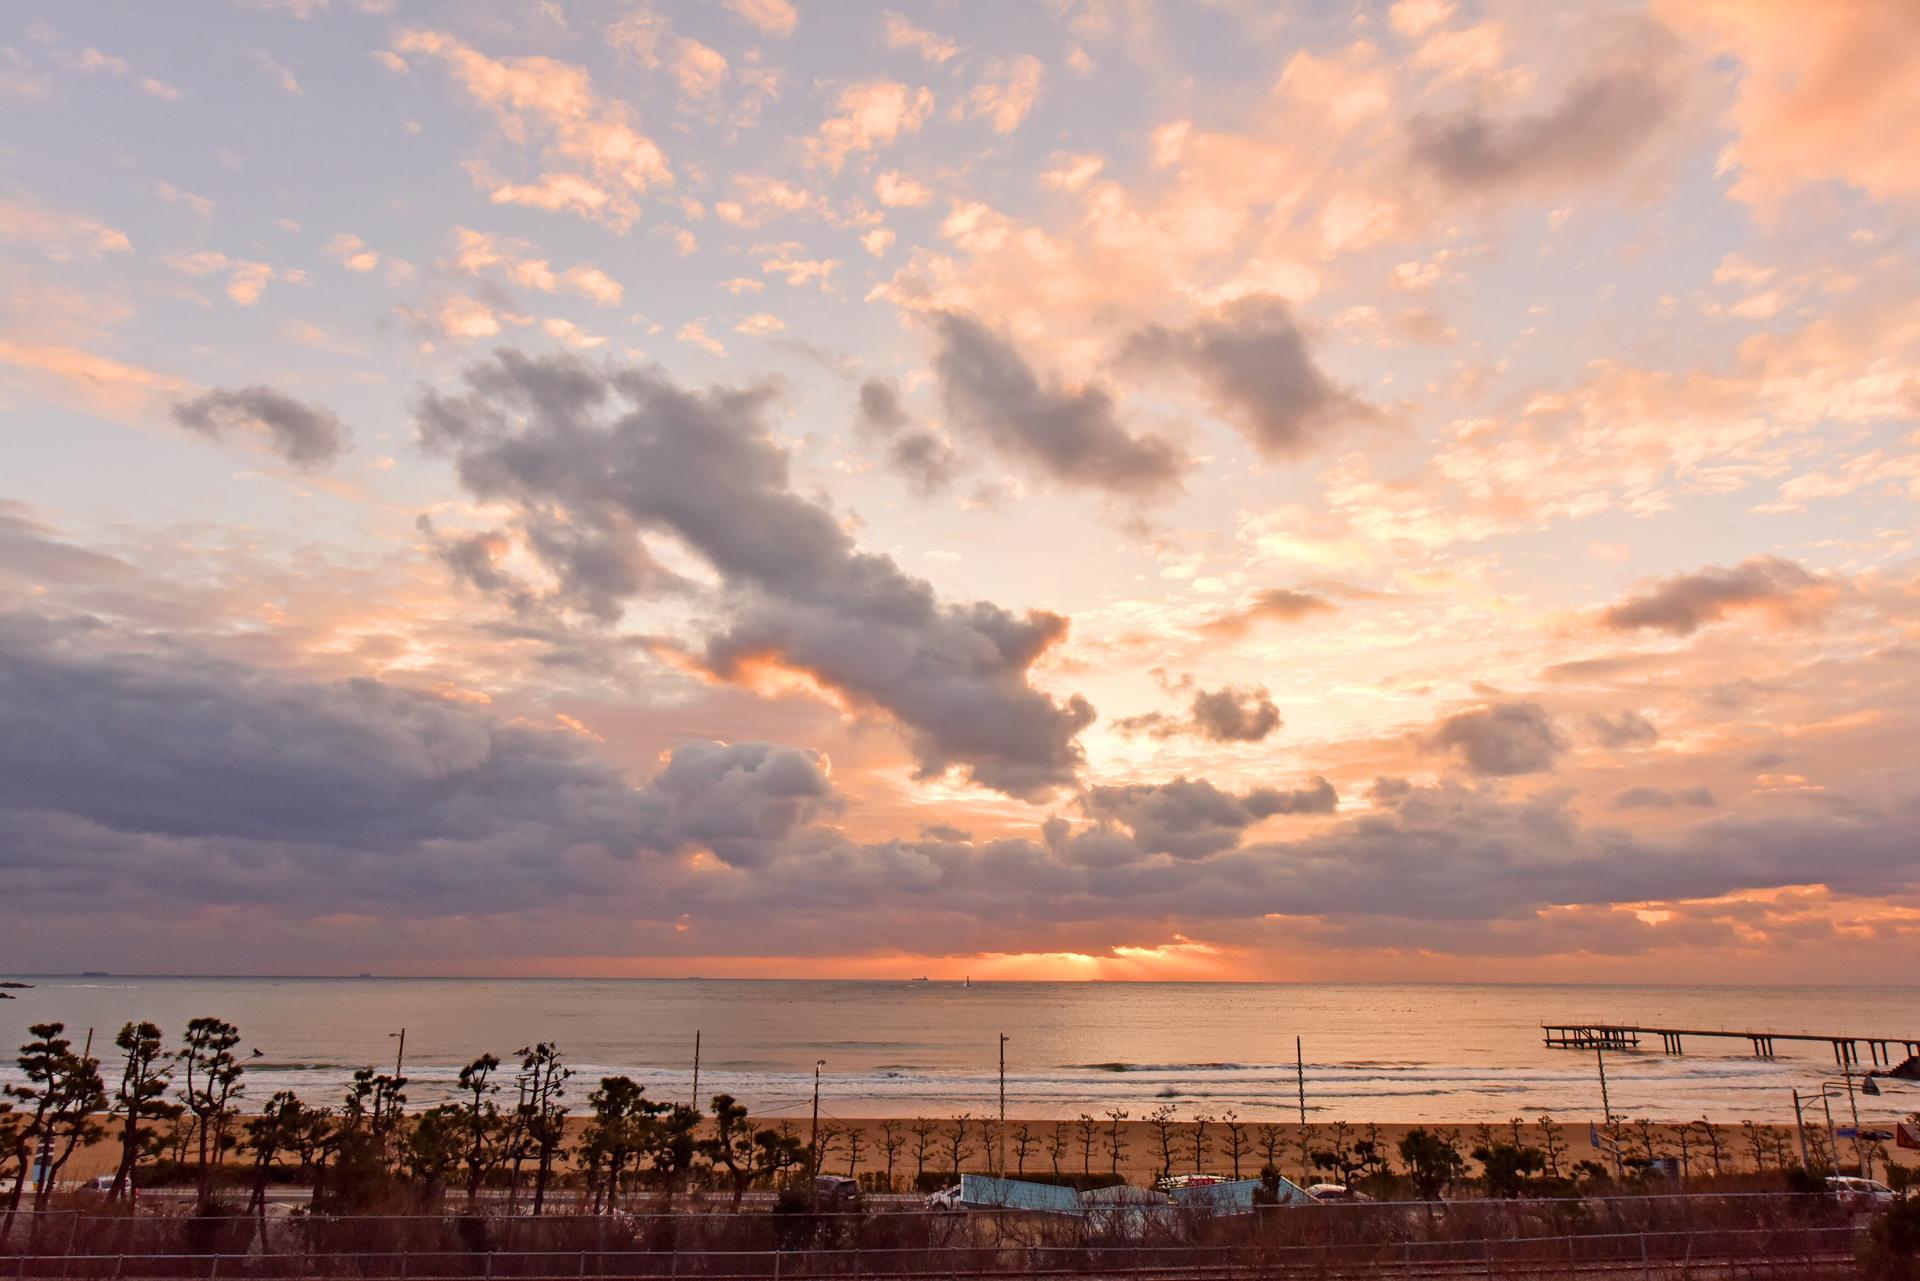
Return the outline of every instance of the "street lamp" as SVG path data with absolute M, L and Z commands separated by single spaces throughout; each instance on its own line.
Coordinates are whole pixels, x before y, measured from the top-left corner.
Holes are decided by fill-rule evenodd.
M 404 1049 L 405 1045 L 406 1030 L 403 1026 L 397 1033 L 387 1033 L 389 1039 L 398 1038 L 398 1047 L 396 1056 L 395 1077 L 399 1079 L 403 1074 Z
M 999 1036 L 999 1121 L 997 1167 L 1000 1174 L 1004 1176 L 1004 1158 L 1006 1115 L 1006 1046 L 1011 1037 L 1002 1032 Z
M 825 1059 L 816 1060 L 812 1110 L 812 1117 L 809 1150 L 809 1175 L 811 1181 L 810 1205 L 817 1209 L 818 1187 L 818 1126 L 821 1072 L 825 1065 Z
M 1856 1151 L 1856 1174 L 1867 1178 L 1868 1170 L 1865 1145 L 1861 1133 L 1856 1093 L 1852 1076 L 1849 1069 L 1842 1078 L 1823 1078 L 1818 1096 L 1822 1104 L 1828 1131 L 1828 1149 L 1831 1153 L 1837 1144 L 1830 1104 L 1836 1088 L 1845 1090 L 1853 1125 L 1853 1140 Z M 1802 1110 L 1803 1100 L 1796 1089 L 1794 1093 L 1797 1132 L 1799 1136 L 1803 1165 L 1809 1164 Z M 1858 1092 L 1877 1098 L 1882 1092 L 1875 1079 L 1876 1073 L 1869 1071 L 1861 1080 Z M 1811 1102 L 1811 1094 L 1805 1101 Z

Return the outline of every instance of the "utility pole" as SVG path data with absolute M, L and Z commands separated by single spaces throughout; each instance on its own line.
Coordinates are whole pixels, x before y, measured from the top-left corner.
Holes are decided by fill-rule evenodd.
M 1000 1174 L 1004 1176 L 1004 1159 L 1006 1116 L 1006 1045 L 1010 1038 L 1002 1032 L 999 1036 L 999 1122 L 997 1168 Z
M 696 1028 L 696 1036 L 693 1061 L 692 1088 L 692 1101 L 691 1106 L 694 1111 L 699 1111 L 699 1081 L 701 1046 L 701 1031 Z
M 809 1149 L 809 1175 L 813 1179 L 810 1204 L 817 1209 L 818 1187 L 818 1126 L 821 1072 L 824 1066 L 824 1060 L 817 1060 L 816 1065 L 812 1109 L 812 1118 Z
M 390 1032 L 389 1037 L 397 1036 L 398 1042 L 394 1075 L 397 1079 L 403 1076 L 403 1067 L 406 1030 L 403 1026 L 397 1034 Z
M 1595 1049 L 1603 1106 L 1603 1123 L 1610 1128 L 1613 1119 L 1604 1065 L 1604 1048 L 1596 1042 Z M 1622 1161 L 1618 1148 L 1618 1144 L 1610 1139 L 1613 1144 L 1611 1152 L 1616 1180 L 1623 1175 Z
M 1300 1126 L 1305 1127 L 1307 1123 L 1307 1114 L 1304 1087 L 1304 1066 L 1302 1038 L 1296 1035 L 1296 1061 Z
M 1866 1156 L 1866 1148 L 1861 1135 L 1858 1108 L 1851 1075 L 1851 1061 L 1843 1063 L 1846 1085 L 1854 1132 L 1854 1144 L 1856 1151 L 1856 1174 L 1861 1177 L 1869 1177 Z

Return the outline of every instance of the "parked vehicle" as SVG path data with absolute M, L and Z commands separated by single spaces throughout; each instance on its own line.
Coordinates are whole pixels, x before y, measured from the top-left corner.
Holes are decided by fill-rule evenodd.
M 1305 1192 L 1317 1201 L 1332 1203 L 1371 1202 L 1374 1198 L 1343 1185 L 1328 1183 L 1311 1185 Z
M 1827 1192 L 1846 1206 L 1857 1209 L 1876 1209 L 1891 1205 L 1899 1198 L 1888 1185 L 1875 1180 L 1853 1176 L 1831 1176 L 1826 1179 Z
M 962 1207 L 962 1185 L 956 1184 L 950 1187 L 933 1193 L 926 1197 L 925 1205 L 928 1210 L 939 1211 L 959 1211 Z
M 814 1198 L 817 1206 L 823 1208 L 842 1208 L 859 1204 L 862 1194 L 858 1182 L 853 1177 L 821 1175 L 814 1178 Z

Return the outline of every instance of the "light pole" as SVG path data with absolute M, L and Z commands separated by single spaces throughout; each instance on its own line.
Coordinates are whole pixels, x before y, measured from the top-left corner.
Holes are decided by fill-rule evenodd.
M 1831 1155 L 1837 1151 L 1836 1136 L 1830 1103 L 1836 1089 L 1845 1089 L 1853 1125 L 1853 1140 L 1856 1151 L 1856 1173 L 1862 1177 L 1868 1177 L 1866 1149 L 1861 1133 L 1857 1101 L 1850 1070 L 1841 1078 L 1823 1078 L 1818 1096 L 1821 1102 L 1828 1132 L 1827 1150 Z M 1816 1096 L 1810 1095 L 1804 1099 L 1795 1089 L 1794 1101 L 1803 1165 L 1810 1165 L 1802 1113 L 1803 1104 Z M 1882 1094 L 1872 1072 L 1868 1072 L 1860 1083 L 1859 1092 L 1874 1098 Z
M 818 1185 L 818 1126 L 821 1072 L 826 1062 L 822 1059 L 816 1061 L 812 1109 L 812 1117 L 809 1150 L 809 1174 L 812 1190 L 809 1202 L 817 1209 Z
M 389 1039 L 398 1037 L 398 1047 L 396 1055 L 395 1075 L 396 1079 L 400 1078 L 403 1074 L 404 1051 L 406 1034 L 406 1030 L 403 1026 L 397 1033 L 388 1033 Z
M 1296 1065 L 1299 1113 L 1301 1127 L 1305 1127 L 1307 1123 L 1307 1111 L 1304 1086 L 1304 1068 L 1303 1045 L 1301 1036 L 1296 1035 Z
M 1002 1032 L 999 1037 L 999 1121 L 997 1167 L 1000 1174 L 1004 1177 L 1004 1156 L 1006 1117 L 1006 1045 L 1011 1038 Z
M 1600 1087 L 1603 1104 L 1603 1124 L 1610 1129 L 1613 1121 L 1604 1062 L 1604 1047 L 1596 1042 L 1595 1048 Z M 1623 1176 L 1623 1168 L 1617 1141 L 1613 1141 L 1610 1136 L 1611 1150 L 1616 1180 Z

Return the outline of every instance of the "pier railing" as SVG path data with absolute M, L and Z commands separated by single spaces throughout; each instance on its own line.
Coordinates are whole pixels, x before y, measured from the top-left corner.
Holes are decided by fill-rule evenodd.
M 1860 1065 L 1863 1046 L 1873 1066 L 1895 1067 L 1894 1049 L 1899 1046 L 1907 1059 L 1920 1054 L 1920 1036 L 1868 1036 L 1752 1030 L 1706 1029 L 1606 1023 L 1541 1024 L 1546 1046 L 1555 1048 L 1628 1050 L 1639 1048 L 1643 1039 L 1659 1038 L 1665 1054 L 1682 1055 L 1686 1039 L 1728 1039 L 1749 1041 L 1755 1057 L 1774 1057 L 1777 1042 L 1829 1043 L 1837 1063 L 1845 1068 Z

